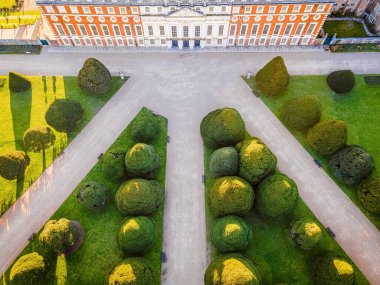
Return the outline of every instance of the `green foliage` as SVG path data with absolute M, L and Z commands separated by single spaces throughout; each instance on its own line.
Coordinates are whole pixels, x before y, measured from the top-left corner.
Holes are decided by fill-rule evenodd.
M 330 88 L 335 92 L 341 94 L 350 92 L 354 87 L 355 85 L 355 77 L 354 73 L 350 70 L 341 70 L 330 73 L 327 77 L 327 83 Z
M 78 192 L 77 197 L 78 202 L 86 208 L 95 212 L 99 212 L 103 210 L 106 206 L 110 195 L 110 191 L 105 185 L 94 182 L 87 182 L 80 188 Z
M 112 79 L 111 75 L 109 71 L 101 62 L 94 58 L 88 58 L 84 63 L 84 64 L 78 75 L 78 86 L 84 91 L 90 95 L 103 95 L 107 93 L 111 88 Z
M 330 158 L 329 165 L 334 175 L 339 181 L 348 185 L 353 185 L 359 183 L 365 179 L 373 172 L 375 167 L 373 157 L 363 148 L 359 146 L 355 145 L 351 145 L 343 148 L 337 152 Z
M 146 259 L 139 257 L 131 257 L 125 259 L 115 267 L 109 276 L 108 281 L 108 285 L 156 285 L 157 280 L 152 266 Z
M 125 157 L 126 153 L 123 149 L 117 148 L 119 149 L 111 149 L 106 152 L 102 157 L 102 169 L 108 178 L 115 182 L 119 181 L 124 178 L 125 174 Z
M 237 151 L 234 147 L 226 147 L 215 150 L 212 154 L 210 160 L 210 170 L 214 178 L 218 177 L 236 175 L 238 171 L 239 163 L 239 155 Z
M 257 138 L 252 138 L 252 139 L 244 141 L 240 149 L 239 158 L 240 156 L 239 169 L 239 175 L 253 185 L 259 183 L 262 179 L 271 174 L 274 170 L 277 164 L 277 158 L 270 150 L 266 145 Z
M 155 226 L 153 222 L 149 217 L 143 216 L 134 217 L 128 218 L 121 227 L 118 234 L 118 243 L 124 252 L 128 254 L 141 254 L 146 252 L 152 248 L 154 244 L 155 238 Z
M 84 111 L 80 103 L 76 101 L 69 99 L 56 99 L 49 107 L 45 115 L 45 119 L 47 123 L 59 132 L 71 132 L 75 130 L 77 122 L 83 117 Z
M 154 213 L 160 209 L 163 204 L 164 198 L 164 190 L 160 183 L 156 181 L 152 180 L 136 179 L 131 179 L 123 182 L 117 191 L 115 198 L 117 207 L 123 215 L 148 215 Z
M 308 130 L 307 139 L 312 148 L 318 152 L 323 155 L 330 155 L 334 153 L 346 145 L 347 141 L 347 126 L 344 121 L 334 120 L 329 120 L 327 121 L 322 121 L 318 123 Z
M 253 263 L 242 255 L 235 253 L 223 255 L 213 260 L 208 267 L 205 273 L 204 280 L 206 285 L 259 285 L 261 281 L 261 278 L 258 270 Z
M 373 178 L 368 180 L 364 182 L 358 187 L 357 192 L 359 199 L 365 208 L 369 211 L 375 213 L 380 214 L 380 177 L 375 177 Z
M 221 147 L 234 145 L 243 140 L 245 136 L 245 125 L 238 111 L 234 109 L 230 108 L 224 108 L 222 109 L 218 109 L 206 115 L 203 119 L 201 123 L 201 135 L 203 139 L 204 144 L 209 147 L 213 148 L 217 148 Z
M 257 87 L 267 96 L 277 96 L 282 94 L 289 85 L 289 75 L 286 68 L 283 58 L 279 56 L 277 56 L 270 61 L 261 69 L 257 73 L 255 78 Z
M 212 228 L 211 235 L 211 240 L 213 244 L 219 251 L 224 252 L 230 252 L 241 251 L 245 249 L 252 240 L 252 231 L 249 225 L 241 218 L 237 216 L 229 215 L 221 218 L 216 221 Z
M 226 176 L 228 177 L 223 177 L 216 180 L 210 189 L 208 197 L 208 205 L 211 212 L 215 217 L 223 216 L 228 214 L 242 216 L 247 215 L 252 208 L 254 200 L 254 192 L 250 184 L 246 181 L 239 177 L 235 176 Z
M 293 180 L 283 174 L 275 174 L 270 176 L 265 179 L 260 183 L 256 192 L 256 207 L 260 214 L 264 216 L 276 218 L 290 213 L 296 205 L 298 198 L 298 191 L 297 186 Z
M 160 164 L 160 158 L 153 146 L 142 143 L 137 143 L 130 149 L 128 151 L 125 157 L 125 163 L 127 176 L 132 177 L 151 179 L 154 179 L 157 175 Z
M 25 152 L 17 151 L 8 151 L 8 152 L 0 154 L 0 176 L 8 180 L 14 180 L 14 179 L 23 177 L 26 169 L 30 162 L 29 156 L 24 153 Z
M 149 143 L 155 138 L 159 131 L 159 127 L 158 122 L 151 112 L 145 116 L 136 118 L 131 124 L 131 131 L 132 139 L 136 142 L 145 143 Z
M 317 244 L 321 242 L 323 235 L 321 229 L 318 224 L 311 220 L 305 219 L 292 222 L 290 231 L 289 235 L 292 240 L 301 248 L 305 250 L 309 250 L 316 246 Z
M 45 126 L 39 126 L 37 127 L 33 127 L 28 129 L 25 133 L 23 138 L 24 144 L 26 151 L 35 152 L 39 152 L 43 150 L 47 149 L 54 145 L 56 138 L 55 134 L 54 133 L 49 127 Z
M 283 105 L 281 111 L 281 116 L 287 126 L 299 130 L 307 129 L 311 127 L 320 121 L 321 116 L 322 112 L 322 107 L 318 100 L 316 96 L 303 96 L 286 101 Z
M 32 253 L 24 255 L 17 260 L 13 266 L 10 273 L 10 280 L 12 284 L 19 285 L 40 284 L 41 280 L 46 272 L 47 267 L 43 256 L 40 255 L 36 252 L 32 252 Z
M 19 93 L 27 91 L 31 88 L 31 84 L 30 80 L 25 77 L 19 73 L 9 72 L 9 90 L 13 93 Z
M 65 254 L 61 254 L 57 256 L 56 275 L 55 273 L 56 281 L 56 285 L 66 285 L 67 283 L 67 267 Z

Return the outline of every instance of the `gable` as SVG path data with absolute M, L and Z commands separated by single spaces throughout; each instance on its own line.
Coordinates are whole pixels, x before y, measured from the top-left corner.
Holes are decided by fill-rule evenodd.
M 177 11 L 174 11 L 173 13 L 168 16 L 170 17 L 201 17 L 205 16 L 201 13 L 188 8 L 183 8 Z

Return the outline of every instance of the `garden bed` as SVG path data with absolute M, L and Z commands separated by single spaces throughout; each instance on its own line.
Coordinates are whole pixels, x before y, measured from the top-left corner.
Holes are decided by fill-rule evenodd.
M 329 49 L 333 52 L 380 52 L 380 44 L 368 43 L 366 44 L 336 44 L 329 47 Z
M 38 45 L 0 45 L 0 55 L 3 54 L 29 54 L 27 53 L 34 54 L 40 54 L 42 49 L 42 46 Z

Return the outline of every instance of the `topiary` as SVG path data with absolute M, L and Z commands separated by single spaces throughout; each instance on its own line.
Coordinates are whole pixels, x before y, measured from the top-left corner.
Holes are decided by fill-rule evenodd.
M 289 85 L 289 75 L 286 66 L 282 57 L 278 56 L 268 62 L 263 68 L 259 70 L 255 77 L 256 85 L 265 95 L 270 96 L 277 96 L 282 94 Z
M 249 213 L 253 205 L 254 197 L 254 192 L 250 184 L 246 181 L 239 177 L 235 176 L 226 176 L 228 177 L 223 177 L 216 180 L 210 189 L 208 195 L 208 205 L 211 212 L 215 217 L 219 217 L 225 215 L 231 214 L 236 215 L 243 216 Z
M 252 138 L 252 139 L 244 141 L 240 149 L 239 158 L 240 158 L 239 165 L 239 175 L 253 185 L 257 184 L 264 178 L 273 172 L 276 166 L 277 162 L 277 158 L 270 150 L 266 145 L 257 138 Z
M 380 214 L 380 177 L 375 177 L 363 183 L 358 187 L 357 192 L 359 199 L 365 208 L 369 211 L 375 213 Z
M 155 138 L 159 131 L 159 125 L 157 119 L 152 115 L 154 114 L 150 113 L 142 117 L 138 117 L 132 122 L 130 126 L 132 139 L 136 142 L 145 143 L 149 143 Z
M 329 165 L 335 177 L 341 182 L 345 184 L 352 185 L 359 183 L 368 177 L 373 171 L 375 167 L 373 157 L 363 148 L 359 146 L 355 145 L 351 145 L 343 148 L 337 152 L 330 158 Z
M 350 70 L 338 70 L 340 71 L 335 71 L 331 73 L 327 76 L 327 83 L 332 90 L 337 93 L 347 93 L 351 91 L 354 87 L 355 85 L 355 77 L 354 73 Z
M 274 218 L 288 214 L 293 210 L 296 205 L 298 198 L 298 191 L 296 183 L 284 174 L 275 174 L 266 178 L 260 183 L 256 192 L 256 207 L 258 211 L 261 215 Z
M 130 257 L 125 259 L 115 267 L 111 273 L 108 278 L 108 285 L 155 285 L 157 281 L 155 275 L 153 266 L 145 259 L 140 257 Z
M 223 255 L 218 257 L 211 262 L 207 269 L 205 273 L 204 279 L 205 285 L 259 285 L 261 281 L 261 278 L 258 270 L 255 266 L 251 261 L 240 254 L 233 253 L 231 254 Z
M 117 191 L 115 198 L 117 207 L 123 215 L 148 215 L 153 213 L 159 210 L 163 204 L 164 198 L 164 190 L 161 184 L 156 181 L 152 180 L 136 179 L 131 179 L 123 182 Z
M 306 96 L 302 97 L 296 98 L 286 101 L 282 107 L 281 112 L 281 116 L 287 126 L 299 130 L 307 129 L 311 127 L 320 121 L 321 116 L 322 112 L 322 107 L 318 100 L 316 96 Z
M 318 123 L 308 130 L 307 135 L 307 139 L 312 148 L 316 151 L 323 155 L 330 155 L 334 153 L 346 145 L 347 141 L 347 126 L 344 121 L 336 120 L 330 120 L 324 121 Z
M 201 123 L 201 134 L 203 141 L 205 145 L 212 148 L 216 148 L 233 145 L 243 140 L 245 136 L 245 125 L 239 113 L 235 109 L 229 108 L 224 108 L 222 109 L 218 109 L 210 113 L 204 117 Z
M 40 126 L 36 127 L 33 127 L 28 129 L 24 134 L 23 140 L 26 151 L 36 152 L 40 152 L 42 150 L 44 151 L 54 145 L 56 138 L 55 134 L 54 133 L 49 127 L 45 126 Z
M 59 132 L 71 132 L 75 130 L 77 124 L 81 119 L 83 117 L 84 111 L 80 103 L 76 101 L 69 99 L 56 99 L 49 107 L 45 115 L 45 119 L 47 123 Z
M 40 255 L 37 252 L 33 252 L 22 256 L 16 261 L 12 267 L 10 274 L 10 280 L 12 284 L 20 285 L 35 284 L 41 284 L 42 280 L 41 280 L 46 272 L 47 268 L 44 257 Z
M 31 88 L 31 82 L 29 79 L 18 73 L 13 72 L 9 72 L 9 90 L 13 93 L 19 93 L 27 91 Z
M 239 165 L 239 155 L 237 151 L 234 147 L 225 147 L 216 150 L 212 154 L 210 160 L 210 169 L 211 173 L 214 178 L 216 177 L 229 176 L 237 174 Z
M 23 177 L 26 169 L 30 162 L 29 156 L 23 152 L 19 151 L 8 151 L 8 152 L 0 154 L 0 176 L 8 180 L 14 180 L 14 179 Z
M 107 152 L 103 154 L 102 159 L 102 169 L 106 176 L 112 180 L 112 181 L 117 182 L 124 178 L 125 174 L 125 157 L 126 153 L 123 149 L 117 148 L 109 150 Z
M 130 254 L 141 254 L 146 252 L 152 248 L 154 244 L 155 238 L 155 227 L 153 221 L 149 217 L 143 216 L 136 217 L 132 217 L 127 219 L 121 227 L 118 234 L 118 243 L 121 248 L 125 253 Z
M 211 242 L 219 251 L 224 252 L 228 252 L 241 251 L 245 249 L 252 240 L 252 231 L 249 225 L 241 218 L 237 216 L 229 215 L 221 218 L 216 221 L 212 228 L 211 235 Z
M 134 145 L 131 149 L 129 149 L 125 157 L 126 174 L 130 177 L 137 177 L 141 178 L 152 179 L 157 176 L 160 164 L 160 158 L 153 146 L 142 143 L 139 143 Z
M 80 188 L 77 194 L 77 198 L 78 202 L 86 208 L 95 212 L 99 212 L 103 210 L 106 206 L 108 199 L 110 195 L 110 191 L 105 185 L 94 182 L 87 182 Z
M 78 75 L 78 86 L 84 91 L 90 95 L 103 95 L 107 93 L 111 89 L 112 85 L 112 77 L 109 71 L 101 62 L 94 58 L 88 58 L 84 63 L 84 64 Z
M 292 222 L 290 231 L 289 235 L 292 240 L 300 247 L 305 250 L 309 250 L 316 246 L 317 244 L 321 242 L 323 235 L 320 227 L 314 222 L 310 220 L 304 219 L 305 220 L 300 220 Z

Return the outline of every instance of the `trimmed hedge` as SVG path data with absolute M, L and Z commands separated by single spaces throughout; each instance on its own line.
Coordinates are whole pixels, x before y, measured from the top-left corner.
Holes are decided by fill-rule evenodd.
M 102 157 L 102 170 L 106 176 L 110 179 L 115 182 L 117 182 L 121 180 L 125 177 L 125 158 L 126 152 L 122 149 L 117 148 L 115 149 L 111 149 L 106 152 Z
M 357 192 L 359 199 L 365 208 L 369 211 L 375 213 L 380 214 L 380 177 L 375 177 L 373 178 L 368 180 L 363 183 L 358 187 Z
M 253 185 L 258 183 L 267 176 L 271 174 L 274 170 L 277 164 L 277 158 L 263 142 L 257 138 L 253 138 L 243 142 L 240 151 L 239 156 L 240 160 L 239 165 L 239 175 Z
M 109 71 L 101 62 L 94 58 L 88 58 L 84 63 L 84 64 L 78 75 L 78 86 L 84 91 L 90 95 L 103 95 L 107 93 L 111 89 L 112 83 L 112 77 Z
M 105 185 L 94 182 L 88 182 L 82 186 L 79 190 L 76 197 L 79 203 L 88 209 L 95 212 L 99 212 L 105 209 L 108 200 L 110 195 L 110 191 Z
M 364 180 L 374 171 L 375 167 L 374 161 L 372 156 L 363 148 L 359 146 L 355 145 L 351 145 L 343 148 L 337 152 L 330 158 L 329 165 L 335 177 L 341 182 L 348 185 L 353 185 L 359 183 Z
M 74 100 L 68 99 L 56 99 L 49 107 L 45 115 L 45 119 L 47 123 L 59 132 L 71 132 L 75 130 L 77 124 L 81 119 L 83 117 L 84 111 L 80 103 Z
M 285 123 L 287 125 L 291 128 L 299 130 L 307 129 L 311 127 L 320 121 L 322 112 L 322 107 L 316 96 L 306 96 L 302 97 L 296 98 L 286 101 L 282 107 L 281 112 L 281 116 Z
M 237 151 L 234 147 L 225 147 L 216 150 L 212 154 L 210 158 L 210 169 L 211 173 L 214 178 L 219 177 L 236 175 L 238 171 L 239 165 L 239 155 Z
M 131 177 L 140 178 L 153 179 L 157 176 L 160 164 L 160 158 L 153 146 L 142 143 L 138 143 L 133 146 L 126 154 L 125 159 L 126 172 L 127 176 Z
M 289 84 L 290 77 L 287 70 L 286 66 L 282 57 L 278 56 L 268 62 L 263 68 L 259 70 L 255 77 L 257 87 L 267 96 L 276 96 L 280 95 L 285 91 Z
M 29 79 L 18 73 L 13 72 L 9 72 L 9 90 L 13 93 L 19 93 L 27 91 L 31 88 L 31 82 Z
M 12 180 L 23 177 L 26 169 L 30 162 L 30 159 L 28 155 L 23 152 L 19 151 L 8 151 L 8 152 L 0 154 L 0 176 L 8 180 Z
M 41 284 L 42 280 L 41 280 L 46 272 L 47 268 L 44 257 L 40 255 L 36 252 L 32 252 L 32 253 L 21 256 L 14 264 L 11 270 L 10 275 L 10 280 L 12 284 L 18 285 L 37 284 Z
M 258 270 L 252 262 L 241 254 L 233 253 L 234 254 L 223 255 L 213 260 L 208 267 L 205 273 L 204 279 L 205 285 L 259 285 L 261 282 L 261 278 Z
M 152 248 L 154 244 L 155 238 L 155 226 L 153 222 L 149 217 L 143 216 L 136 217 L 132 217 L 127 219 L 121 227 L 118 234 L 118 243 L 120 247 L 125 253 L 130 254 L 142 254 L 146 252 Z
M 121 184 L 115 196 L 115 199 L 118 210 L 124 215 L 148 215 L 152 214 L 160 209 L 163 204 L 164 200 L 164 190 L 160 183 L 156 181 L 152 180 L 136 179 L 132 179 L 126 181 Z
M 308 220 L 297 220 L 299 221 L 292 222 L 290 231 L 289 235 L 292 240 L 301 248 L 305 250 L 309 250 L 316 246 L 317 244 L 321 242 L 323 235 L 321 229 L 314 221 Z
M 248 214 L 252 208 L 254 200 L 255 195 L 253 190 L 250 184 L 246 181 L 239 177 L 235 176 L 226 176 L 228 177 L 223 177 L 216 180 L 210 189 L 208 195 L 208 203 L 210 211 L 215 217 L 218 217 L 230 214 L 233 215 L 243 216 Z
M 314 150 L 318 152 L 323 155 L 330 155 L 334 153 L 346 145 L 347 141 L 347 126 L 344 121 L 336 120 L 330 120 L 324 121 L 318 123 L 308 130 L 307 137 L 308 142 Z
M 47 149 L 54 145 L 56 138 L 55 134 L 54 133 L 49 127 L 45 126 L 36 126 L 38 127 L 33 127 L 28 129 L 24 134 L 23 140 L 25 149 L 26 151 L 37 152 Z
M 136 142 L 143 143 L 148 143 L 152 142 L 157 135 L 159 131 L 159 125 L 157 120 L 153 115 L 152 113 L 149 113 L 149 115 L 138 117 L 132 122 L 130 126 L 132 139 Z
M 211 242 L 219 251 L 224 252 L 230 252 L 241 251 L 245 249 L 249 244 L 252 240 L 252 230 L 248 224 L 241 218 L 237 216 L 229 215 L 221 218 L 216 221 L 212 228 L 211 235 Z
M 221 109 L 218 109 L 206 115 L 202 120 L 200 129 L 204 144 L 209 147 L 213 148 L 217 148 L 234 145 L 243 140 L 245 136 L 245 125 L 238 111 L 234 109 L 230 108 L 225 108 Z
M 266 178 L 260 183 L 256 192 L 256 207 L 258 211 L 261 215 L 274 218 L 282 216 L 288 214 L 293 211 L 298 199 L 298 191 L 296 183 L 291 179 L 287 176 L 283 174 L 275 174 Z
M 331 73 L 327 76 L 327 83 L 330 88 L 335 92 L 341 94 L 350 92 L 354 87 L 355 85 L 355 77 L 354 73 L 350 70 L 338 70 L 340 71 L 335 71 Z

